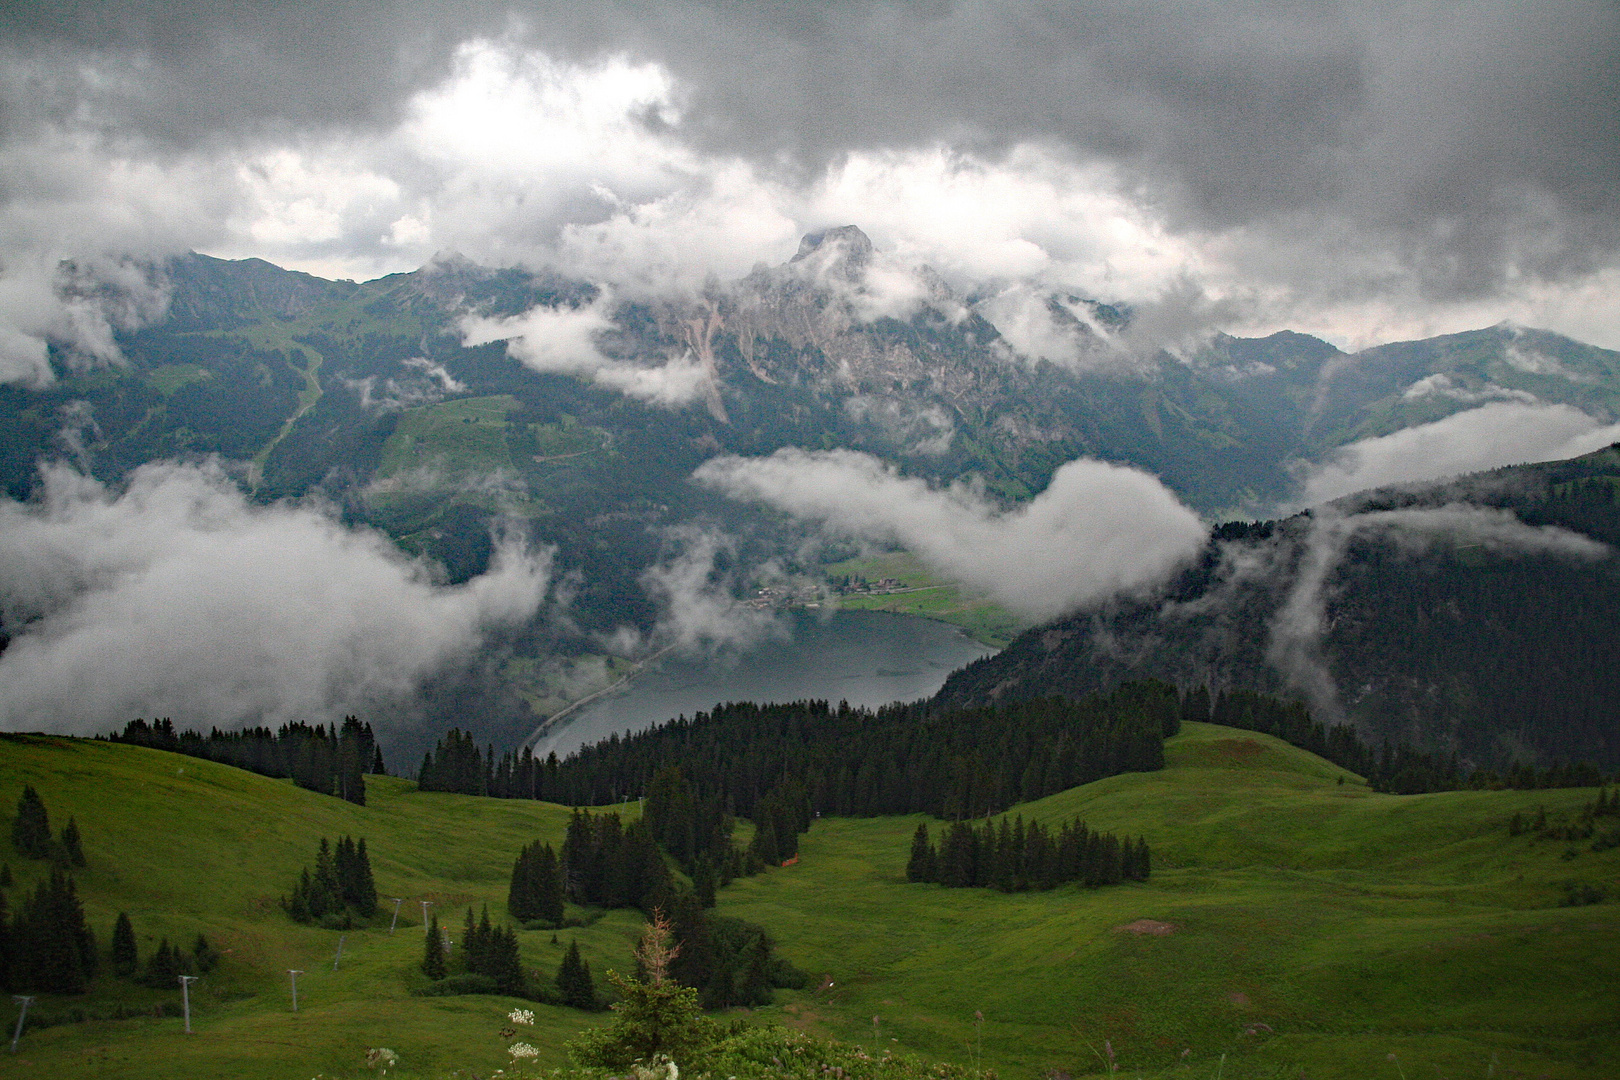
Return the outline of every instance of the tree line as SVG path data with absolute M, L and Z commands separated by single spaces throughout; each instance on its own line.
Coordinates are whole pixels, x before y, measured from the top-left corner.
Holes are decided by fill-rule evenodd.
M 646 794 L 661 770 L 677 765 L 689 783 L 720 811 L 753 818 L 755 804 L 787 781 L 802 787 L 812 813 L 867 816 L 923 812 L 946 819 L 972 819 L 1110 775 L 1163 768 L 1163 739 L 1179 730 L 1180 701 L 1174 686 L 1154 681 L 1136 681 L 1077 701 L 1055 697 L 984 708 L 938 711 L 921 702 L 868 709 L 811 700 L 784 704 L 731 703 L 624 737 L 615 735 L 563 759 L 534 757 L 527 748 L 516 754 L 481 754 L 470 736 L 453 730 L 425 757 L 422 775 L 431 789 L 514 798 L 534 798 L 570 805 L 600 805 Z M 694 843 L 713 834 L 699 821 Z
M 1199 686 L 1183 695 L 1182 718 L 1270 734 L 1366 778 L 1372 789 L 1394 795 L 1470 789 L 1534 789 L 1600 786 L 1605 779 L 1594 764 L 1555 764 L 1541 769 L 1524 763 L 1500 771 L 1466 768 L 1455 754 L 1443 755 L 1421 751 L 1406 743 L 1387 741 L 1375 750 L 1349 725 L 1327 725 L 1314 721 L 1304 704 L 1241 688 L 1223 689 L 1212 701 L 1207 687 Z
M 906 872 L 908 881 L 940 884 L 949 887 L 985 887 L 1007 892 L 1052 889 L 1063 883 L 1078 882 L 1092 888 L 1129 881 L 1147 881 L 1151 868 L 1151 853 L 1144 838 L 1122 838 L 1110 833 L 1092 831 L 1080 820 L 1062 823 L 1055 835 L 1038 821 L 1025 822 L 1020 814 L 1011 822 L 1004 818 L 998 824 L 987 820 L 979 827 L 966 822 L 953 822 L 946 829 L 936 850 L 925 822 L 919 825 L 912 841 Z
M 176 733 L 172 721 L 166 718 L 149 723 L 140 718 L 130 722 L 122 732 L 105 736 L 105 740 L 139 745 L 211 760 L 273 778 L 290 778 L 301 788 L 335 796 L 359 805 L 365 805 L 364 773 L 387 774 L 371 726 L 352 715 L 345 717 L 341 725 L 310 725 L 300 722 L 285 724 L 274 731 L 264 727 L 222 732 L 215 727 L 206 735 L 192 729 Z

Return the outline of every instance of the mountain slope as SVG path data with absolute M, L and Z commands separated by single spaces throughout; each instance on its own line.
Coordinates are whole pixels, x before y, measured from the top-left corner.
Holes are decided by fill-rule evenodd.
M 1103 1039 L 1131 1075 L 1311 1076 L 1360 1080 L 1398 1053 L 1405 1067 L 1457 1076 L 1498 1068 L 1570 1078 L 1601 1077 L 1619 1049 L 1612 1024 L 1620 927 L 1611 904 L 1561 907 L 1566 881 L 1600 887 L 1620 874 L 1620 850 L 1508 832 L 1508 819 L 1545 808 L 1555 826 L 1574 821 L 1590 790 L 1378 795 L 1327 762 L 1263 735 L 1195 723 L 1166 744 L 1166 769 L 1111 778 L 1014 809 L 1051 825 L 1078 815 L 1095 828 L 1147 837 L 1156 861 L 1146 885 L 1013 894 L 906 884 L 903 865 L 918 818 L 819 819 L 802 839 L 799 863 L 721 888 L 716 912 L 766 925 L 783 954 L 817 978 L 810 989 L 779 992 L 778 1005 L 726 1018 L 796 1027 L 963 1064 L 980 1061 L 1007 1076 L 1104 1074 Z M 23 782 L 39 789 L 56 825 L 75 815 L 90 859 L 78 887 L 102 941 L 117 911 L 129 910 L 146 955 L 159 934 L 184 941 L 203 929 L 225 960 L 192 989 L 195 1035 L 185 1038 L 175 1015 L 62 1023 L 25 1032 L 18 1056 L 0 1055 L 0 1077 L 89 1071 L 122 1078 L 364 1076 L 365 1048 L 386 1045 L 401 1054 L 397 1076 L 441 1078 L 510 1067 L 497 1033 L 514 1003 L 534 1008 L 541 1067 L 562 1065 L 561 1041 L 602 1017 L 495 997 L 413 998 L 421 949 L 417 898 L 435 899 L 442 915 L 487 902 L 498 921 L 512 855 L 523 842 L 561 839 L 567 812 L 550 805 L 417 792 L 405 781 L 369 778 L 365 808 L 200 760 L 124 745 L 12 736 L 0 740 L 0 805 L 12 806 Z M 401 927 L 348 931 L 339 970 L 333 971 L 339 932 L 292 924 L 275 906 L 322 836 L 365 835 L 382 896 L 403 896 Z M 86 997 L 36 1000 L 33 1015 L 57 1018 L 174 1003 L 177 995 L 104 980 Z M 635 918 L 612 911 L 590 926 L 572 928 L 595 971 L 627 965 Z M 564 952 L 542 931 L 520 933 L 525 964 L 551 975 Z M 12 857 L 14 903 L 43 868 Z M 299 1013 L 289 1011 L 287 968 L 299 968 Z M 1142 919 L 1170 933 L 1125 933 Z
M 1218 527 L 1199 565 L 1186 572 L 1165 597 L 1123 602 L 1028 631 L 1001 653 L 953 674 L 939 694 L 941 704 L 963 705 L 1059 692 L 1080 695 L 1134 673 L 1154 675 L 1182 685 L 1239 686 L 1303 695 L 1320 718 L 1353 723 L 1375 743 L 1392 738 L 1496 769 L 1515 762 L 1593 761 L 1608 770 L 1620 766 L 1620 674 L 1613 661 L 1620 596 L 1620 447 L 1569 461 L 1516 467 L 1447 482 L 1368 493 L 1281 521 Z

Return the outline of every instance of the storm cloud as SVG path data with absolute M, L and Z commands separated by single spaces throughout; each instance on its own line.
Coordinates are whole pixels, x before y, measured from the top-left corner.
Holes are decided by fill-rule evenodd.
M 1047 488 L 1026 504 L 1004 512 L 967 484 L 936 489 L 920 479 L 904 477 L 871 455 L 845 450 L 810 452 L 789 448 L 757 460 L 728 455 L 709 460 L 693 474 L 696 481 L 735 498 L 761 502 L 844 536 L 901 543 L 941 575 L 965 585 L 1031 620 L 1048 619 L 1120 594 L 1150 591 L 1202 548 L 1206 533 L 1203 522 L 1155 478 L 1137 470 L 1092 460 L 1072 461 L 1058 468 Z
M 1620 233 L 1620 8 L 1591 0 L 1539 4 L 1241 3 L 874 2 L 514 4 L 453 0 L 315 7 L 283 0 L 62 2 L 12 7 L 0 28 L 4 273 L 27 259 L 184 250 L 263 257 L 345 277 L 409 268 L 450 247 L 487 262 L 566 264 L 593 281 L 687 286 L 786 258 L 801 232 L 855 221 L 882 249 L 966 279 L 1070 288 L 1109 301 L 1164 305 L 1177 333 L 1287 325 L 1357 345 L 1515 319 L 1620 344 L 1614 301 Z

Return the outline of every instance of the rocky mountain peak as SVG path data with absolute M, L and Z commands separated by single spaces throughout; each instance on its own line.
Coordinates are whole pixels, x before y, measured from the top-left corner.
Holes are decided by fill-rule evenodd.
M 795 256 L 790 260 L 790 264 L 807 263 L 811 269 L 824 273 L 835 273 L 852 280 L 861 276 L 872 259 L 873 247 L 870 238 L 856 225 L 844 225 L 805 235 Z

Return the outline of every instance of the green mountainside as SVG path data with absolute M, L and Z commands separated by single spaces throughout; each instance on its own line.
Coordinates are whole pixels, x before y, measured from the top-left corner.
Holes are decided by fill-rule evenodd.
M 92 370 L 56 353 L 57 383 L 44 389 L 0 385 L 0 486 L 14 499 L 36 491 L 40 461 L 62 458 L 114 484 L 145 463 L 218 455 L 260 502 L 314 496 L 339 507 L 348 522 L 379 527 L 404 550 L 442 565 L 446 581 L 461 582 L 487 569 L 494 525 L 512 523 L 556 552 L 555 569 L 568 583 L 567 618 L 542 618 L 499 641 L 479 671 L 449 672 L 425 689 L 426 714 L 477 716 L 485 736 L 509 742 L 579 693 L 580 673 L 602 669 L 603 639 L 622 628 L 655 633 L 661 610 L 642 579 L 646 569 L 675 556 L 693 527 L 732 538 L 721 573 L 736 573 L 735 588 L 767 563 L 811 584 L 866 569 L 851 548 L 810 544 L 803 525 L 690 483 L 694 469 L 717 454 L 766 455 L 782 447 L 859 449 L 936 483 L 978 477 L 990 495 L 1011 506 L 1043 489 L 1058 465 L 1085 454 L 1155 472 L 1189 505 L 1212 515 L 1270 506 L 1294 490 L 1298 465 L 1352 441 L 1441 417 L 1489 399 L 1570 403 L 1605 421 L 1620 417 L 1620 355 L 1540 331 L 1505 326 L 1346 354 L 1316 338 L 1284 331 L 1259 340 L 1218 336 L 1194 355 L 1125 362 L 1103 339 L 1129 321 L 1129 312 L 1077 297 L 1052 297 L 1049 306 L 1087 348 L 1072 367 L 1018 357 L 990 322 L 939 282 L 910 318 L 864 315 L 835 284 L 788 266 L 762 269 L 690 301 L 618 301 L 598 346 L 616 360 L 655 367 L 682 355 L 703 362 L 704 392 L 682 408 L 650 404 L 570 375 L 539 373 L 508 356 L 503 342 L 464 348 L 460 320 L 595 303 L 596 287 L 552 274 L 482 268 L 455 257 L 371 282 L 328 281 L 254 260 L 231 262 L 193 254 L 152 269 L 171 297 L 164 318 L 116 337 L 126 362 Z M 884 571 L 920 591 L 848 598 L 850 606 L 907 611 L 955 622 L 999 645 L 1020 628 L 1005 612 L 916 572 Z M 832 237 L 858 251 L 865 237 L 848 228 Z M 803 258 L 828 239 L 807 237 Z
M 1094 828 L 1147 837 L 1156 860 L 1148 883 L 1010 894 L 905 883 L 907 848 L 921 816 L 819 819 L 801 839 L 798 863 L 722 887 L 715 912 L 766 926 L 784 957 L 813 976 L 805 990 L 776 992 L 775 1005 L 723 1014 L 721 1020 L 786 1027 L 864 1047 L 995 1069 L 1004 1078 L 1111 1074 L 1110 1062 L 1132 1077 L 1362 1077 L 1404 1075 L 1604 1077 L 1620 1050 L 1613 1023 L 1620 977 L 1620 925 L 1611 902 L 1567 906 L 1568 897 L 1615 895 L 1620 848 L 1600 843 L 1614 819 L 1598 818 L 1594 839 L 1558 839 L 1596 792 L 1581 789 L 1382 796 L 1325 761 L 1264 735 L 1196 723 L 1167 742 L 1164 770 L 1110 777 L 1008 811 L 1053 826 L 1078 816 Z M 160 936 L 185 943 L 202 930 L 223 959 L 192 988 L 194 1035 L 182 1034 L 175 992 L 143 989 L 103 973 L 85 996 L 39 996 L 16 1055 L 0 1054 L 0 1076 L 359 1078 L 371 1046 L 397 1052 L 396 1077 L 484 1076 L 513 1067 L 500 1034 L 514 1005 L 534 1010 L 534 1026 L 520 1028 L 542 1070 L 565 1064 L 562 1042 L 606 1017 L 496 996 L 419 997 L 423 898 L 455 928 L 466 905 L 487 905 L 500 923 L 511 861 L 532 840 L 561 843 L 568 811 L 548 804 L 419 792 L 409 782 L 368 776 L 368 805 L 357 806 L 213 763 L 133 746 L 14 735 L 0 742 L 0 806 L 13 807 L 24 783 L 39 790 L 55 824 L 76 819 L 88 865 L 74 872 L 89 921 L 105 950 L 116 913 L 129 912 L 145 958 Z M 341 932 L 293 923 L 277 906 L 322 836 L 365 836 L 384 912 L 371 927 Z M 639 913 L 571 910 L 586 926 L 518 933 L 523 965 L 551 977 L 575 938 L 593 971 L 627 970 Z M 47 867 L 9 854 L 13 910 Z M 821 1074 L 815 1061 L 773 1067 L 765 1056 L 748 1076 Z M 1546 810 L 1548 827 L 1511 835 L 1510 822 Z M 287 969 L 299 969 L 299 1012 L 291 1012 Z M 393 896 L 404 898 L 398 930 L 387 928 Z
M 1216 527 L 1203 558 L 1163 596 L 1063 619 L 1021 634 L 1006 650 L 952 674 L 936 699 L 941 706 L 975 705 L 1057 693 L 1081 696 L 1125 678 L 1154 676 L 1182 686 L 1238 687 L 1307 696 L 1319 720 L 1351 722 L 1374 745 L 1392 739 L 1497 770 L 1516 763 L 1594 762 L 1606 770 L 1620 766 L 1620 672 L 1615 614 L 1620 605 L 1620 446 L 1568 461 L 1515 467 L 1439 483 L 1367 493 L 1280 521 Z

